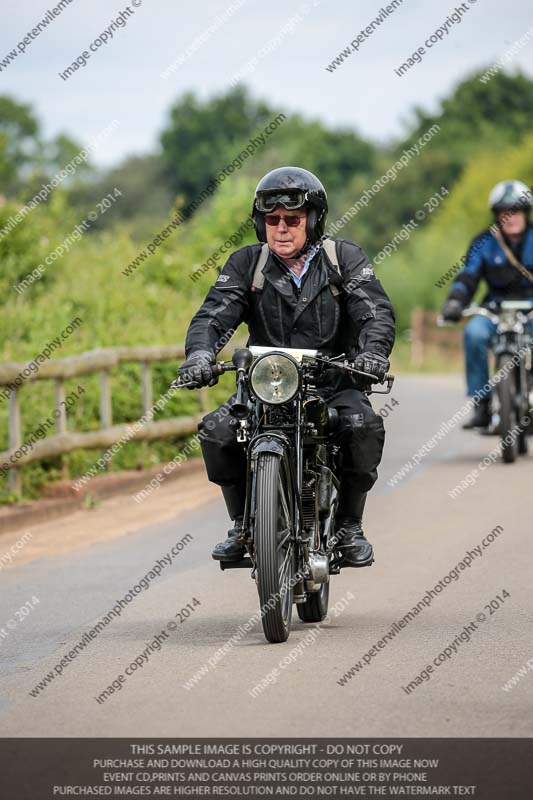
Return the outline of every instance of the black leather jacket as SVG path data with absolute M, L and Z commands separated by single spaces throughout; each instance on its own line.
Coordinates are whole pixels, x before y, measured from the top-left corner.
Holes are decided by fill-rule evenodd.
M 271 252 L 263 271 L 265 279 L 262 291 L 254 291 L 252 284 L 254 271 L 261 249 L 260 244 L 243 247 L 232 254 L 191 322 L 186 339 L 186 355 L 198 350 L 216 351 L 221 348 L 220 341 L 228 331 L 236 329 L 241 322 L 247 323 L 249 330 L 248 344 L 256 345 L 318 349 L 326 355 L 337 355 L 341 353 L 370 351 L 388 357 L 392 349 L 395 333 L 393 308 L 366 255 L 358 245 L 345 240 L 337 240 L 337 256 L 341 267 L 342 279 L 321 248 L 314 256 L 299 290 L 290 276 L 289 269 Z M 331 290 L 332 283 L 341 291 L 336 297 Z

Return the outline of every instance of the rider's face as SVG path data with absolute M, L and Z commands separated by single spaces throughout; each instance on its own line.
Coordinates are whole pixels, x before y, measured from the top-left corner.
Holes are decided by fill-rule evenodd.
M 306 220 L 307 214 L 305 209 L 291 210 L 279 206 L 270 214 L 280 216 L 281 218 L 277 226 L 266 225 L 267 242 L 270 248 L 274 253 L 282 258 L 290 258 L 304 246 L 306 239 Z M 294 227 L 288 227 L 283 218 L 290 217 L 301 217 L 298 226 Z
M 499 212 L 498 217 L 498 221 L 504 233 L 509 236 L 519 236 L 525 231 L 527 223 L 527 216 L 525 212 L 520 210 L 514 211 L 508 211 Z

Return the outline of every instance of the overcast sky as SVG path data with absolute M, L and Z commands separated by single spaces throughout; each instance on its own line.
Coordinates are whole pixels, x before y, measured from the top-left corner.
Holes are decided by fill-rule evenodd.
M 461 3 L 444 0 L 404 0 L 334 73 L 324 69 L 387 5 L 387 0 L 294 0 L 198 0 L 189 3 L 176 0 L 130 0 L 125 27 L 116 27 L 111 40 L 92 53 L 88 47 L 128 7 L 119 0 L 74 0 L 0 72 L 0 92 L 33 104 L 48 138 L 63 130 L 85 144 L 115 118 L 121 123 L 94 155 L 94 161 L 103 165 L 115 162 L 130 154 L 152 150 L 173 100 L 188 89 L 204 97 L 227 89 L 233 77 L 255 57 L 259 60 L 245 81 L 256 96 L 266 98 L 277 110 L 295 110 L 332 126 L 351 125 L 365 136 L 380 142 L 400 134 L 413 106 L 433 108 L 458 80 L 476 68 L 490 66 L 531 29 L 533 37 L 533 3 L 529 0 L 465 0 L 462 21 L 448 26 L 448 34 L 424 54 L 424 58 L 400 78 L 393 72 L 439 28 Z M 0 63 L 52 8 L 57 7 L 58 0 L 1 0 Z M 510 61 L 533 76 L 533 38 Z M 90 52 L 89 61 L 65 82 L 58 76 L 85 50 Z M 167 79 L 160 75 L 182 57 L 182 61 Z M 202 33 L 207 39 L 192 53 L 188 50 Z

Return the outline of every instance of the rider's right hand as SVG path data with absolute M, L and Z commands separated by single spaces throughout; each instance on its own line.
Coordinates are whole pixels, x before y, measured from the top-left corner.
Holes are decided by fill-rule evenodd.
M 445 321 L 456 322 L 460 320 L 464 309 L 463 304 L 459 300 L 455 299 L 448 299 L 444 304 L 442 308 L 441 315 Z
M 200 350 L 191 353 L 185 362 L 179 366 L 178 370 L 180 381 L 184 384 L 189 384 L 186 388 L 195 389 L 204 386 L 214 386 L 218 381 L 218 376 L 213 375 L 212 367 L 216 361 L 216 357 L 212 352 Z

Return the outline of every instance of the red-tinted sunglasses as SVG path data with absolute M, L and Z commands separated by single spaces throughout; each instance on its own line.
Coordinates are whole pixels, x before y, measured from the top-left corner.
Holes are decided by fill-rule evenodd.
M 282 219 L 288 227 L 297 227 L 303 217 L 295 216 L 282 216 L 278 214 L 265 214 L 265 221 L 268 226 L 277 227 Z

